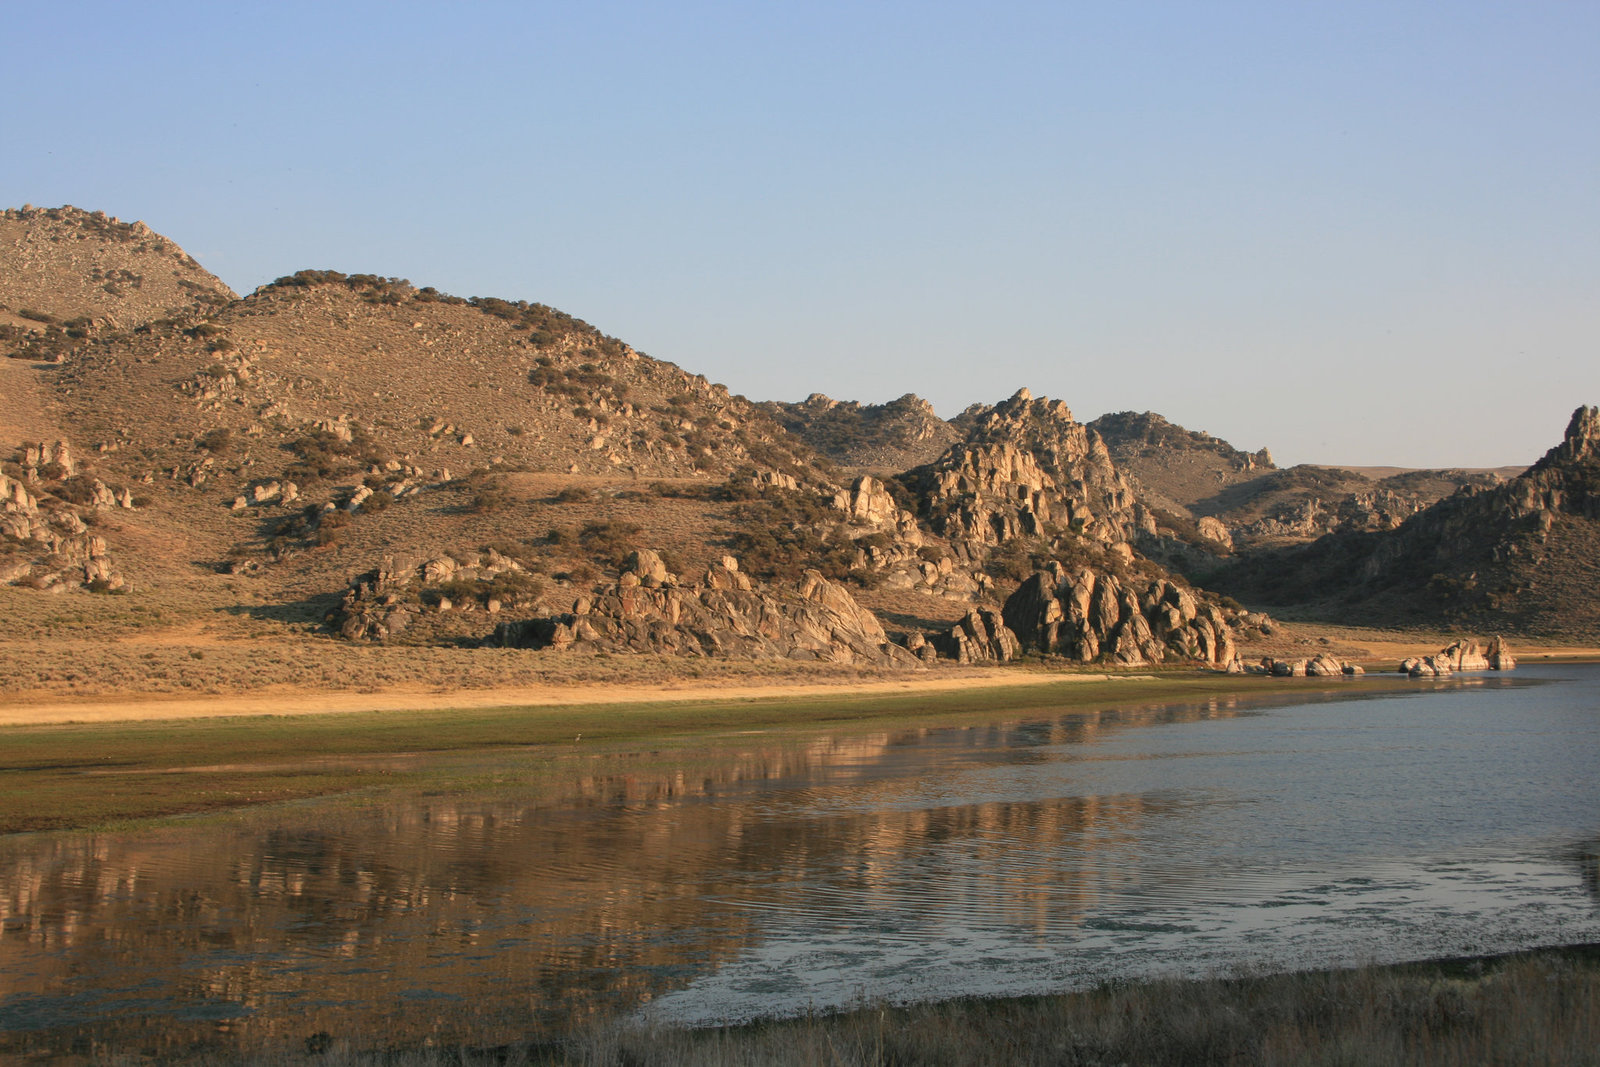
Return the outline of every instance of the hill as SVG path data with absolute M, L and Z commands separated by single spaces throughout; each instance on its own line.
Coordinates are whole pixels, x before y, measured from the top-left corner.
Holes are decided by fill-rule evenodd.
M 157 319 L 186 317 L 230 303 L 237 296 L 178 246 L 141 222 L 125 223 L 104 214 L 67 207 L 44 209 L 30 207 L 0 211 L 0 352 L 31 358 L 58 358 L 91 335 L 107 331 L 127 330 Z
M 1310 544 L 1246 557 L 1207 576 L 1213 584 L 1235 595 L 1297 611 L 1307 617 L 1374 623 L 1430 621 L 1499 628 L 1561 638 L 1592 638 L 1600 624 L 1600 415 L 1594 407 L 1579 407 L 1572 417 L 1561 442 L 1521 475 L 1502 485 L 1469 485 L 1413 515 L 1393 530 L 1347 532 L 1325 536 Z
M 523 670 L 537 648 L 540 660 L 615 655 L 761 660 L 898 670 L 1037 654 L 1128 665 L 1176 660 L 1239 668 L 1238 649 L 1271 629 L 1266 620 L 1170 572 L 1163 546 L 1199 544 L 1203 564 L 1226 552 L 1227 528 L 1205 509 L 1252 484 L 1238 478 L 1207 496 L 1184 490 L 1183 471 L 1222 464 L 1250 467 L 1224 443 L 1149 415 L 1105 422 L 1162 480 L 1159 494 L 1127 474 L 1095 427 L 1078 422 L 1064 402 L 1019 393 L 946 422 L 914 395 L 878 406 L 813 397 L 801 405 L 757 404 L 547 305 L 489 297 L 462 298 L 384 275 L 303 269 L 239 298 L 213 287 L 175 304 L 150 284 L 123 298 L 118 321 L 93 321 L 48 359 L 1 360 L 0 602 L 17 641 L 120 640 L 178 633 L 284 641 L 320 662 L 352 644 L 496 653 L 504 670 Z M 7 267 L 12 297 L 77 315 L 107 255 L 157 255 L 180 275 L 191 261 L 174 243 L 74 209 L 8 213 L 18 248 L 59 248 L 70 225 L 112 251 L 55 258 L 47 275 Z M 57 681 L 77 676 L 50 666 L 35 673 Z
M 1414 513 L 1466 486 L 1490 487 L 1505 480 L 1505 472 L 1386 468 L 1381 471 L 1310 465 L 1277 469 L 1267 448 L 1249 454 L 1216 437 L 1173 424 L 1158 414 L 1125 412 L 1104 415 L 1090 423 L 1155 517 L 1164 538 L 1215 556 L 1216 547 L 1245 549 L 1308 542 L 1331 532 L 1393 529 Z M 1204 571 L 1209 564 L 1190 553 L 1168 550 L 1163 557 Z
M 764 402 L 758 408 L 814 450 L 841 466 L 887 472 L 902 471 L 934 460 L 962 436 L 955 427 L 939 418 L 929 403 L 911 393 L 884 404 L 865 405 L 852 401 L 838 401 L 816 392 L 801 403 Z
M 1255 453 L 1246 453 L 1204 432 L 1187 430 L 1152 412 L 1122 412 L 1103 415 L 1087 424 L 1100 436 L 1118 466 L 1136 480 L 1149 505 L 1190 517 L 1198 517 L 1191 509 L 1227 487 L 1254 480 L 1261 472 L 1275 470 L 1270 453 L 1264 448 Z

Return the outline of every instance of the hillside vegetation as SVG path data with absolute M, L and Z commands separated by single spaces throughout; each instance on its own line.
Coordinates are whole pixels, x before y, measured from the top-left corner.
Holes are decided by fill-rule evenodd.
M 1084 662 L 1197 662 L 1239 670 L 1243 650 L 1272 630 L 1268 620 L 1179 576 L 1215 575 L 1239 600 L 1299 604 L 1315 582 L 1275 578 L 1260 552 L 1327 532 L 1399 528 L 1450 487 L 1491 483 L 1456 471 L 1375 481 L 1347 471 L 1271 468 L 1271 461 L 1146 413 L 1079 423 L 1065 404 L 1026 392 L 942 421 L 916 396 L 871 406 L 814 396 L 801 404 L 755 403 L 545 304 L 488 297 L 459 297 L 385 275 L 302 269 L 238 299 L 167 238 L 95 212 L 24 208 L 0 216 L 0 304 L 15 323 L 0 410 L 0 600 L 18 641 L 204 632 L 224 637 L 507 651 L 526 656 L 774 657 L 867 669 L 912 669 L 1040 655 Z M 1557 615 L 1587 627 L 1585 608 L 1539 598 L 1509 549 L 1483 563 L 1430 563 L 1428 609 L 1548 628 Z M 1580 568 L 1592 515 L 1552 505 L 1543 543 Z M 1007 607 L 1025 585 L 1027 608 Z

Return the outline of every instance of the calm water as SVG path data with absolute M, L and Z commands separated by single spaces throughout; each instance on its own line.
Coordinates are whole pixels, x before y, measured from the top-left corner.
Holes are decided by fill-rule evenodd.
M 199 1045 L 300 1043 L 316 1032 L 383 1042 L 505 1041 L 614 1011 L 695 1023 L 891 999 L 1063 990 L 1114 978 L 1409 959 L 1600 939 L 1600 667 L 1534 667 L 1406 693 L 1292 704 L 1247 702 L 1131 707 L 941 728 L 821 737 L 806 745 L 762 741 L 670 762 L 641 756 L 636 772 L 602 775 L 575 759 L 559 800 L 428 798 L 372 813 L 305 804 L 241 826 L 196 825 L 146 834 L 0 840 L 0 1053 L 22 1049 L 178 1052 Z

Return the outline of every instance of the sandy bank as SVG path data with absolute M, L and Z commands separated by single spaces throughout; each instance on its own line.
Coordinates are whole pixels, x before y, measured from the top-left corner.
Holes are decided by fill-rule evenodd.
M 56 723 L 175 720 L 228 716 L 278 716 L 404 710 L 447 707 L 467 708 L 751 700 L 791 697 L 929 693 L 1134 678 L 1148 679 L 1150 675 L 1109 675 L 990 669 L 939 676 L 911 676 L 901 679 L 831 683 L 710 684 L 676 681 L 653 685 L 554 685 L 464 689 L 400 688 L 374 692 L 333 691 L 283 686 L 240 694 L 176 695 L 133 694 L 123 697 L 70 698 L 48 694 L 6 698 L 0 706 L 0 725 L 30 725 Z

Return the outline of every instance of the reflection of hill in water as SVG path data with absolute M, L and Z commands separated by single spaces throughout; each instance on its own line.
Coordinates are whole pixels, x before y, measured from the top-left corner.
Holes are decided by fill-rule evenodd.
M 108 834 L 13 843 L 5 854 L 0 909 L 10 991 L 0 1004 L 0 1049 L 41 1045 L 65 1051 L 79 1024 L 112 1047 L 176 1052 L 197 1041 L 297 1042 L 317 1030 L 413 1043 L 439 1031 L 474 1040 L 503 1040 L 599 1011 L 638 1004 L 728 959 L 755 937 L 766 909 L 827 911 L 970 901 L 974 909 L 1041 932 L 1081 914 L 1116 885 L 1117 872 L 1095 864 L 1093 853 L 1127 843 L 1162 802 L 1138 795 L 970 801 L 945 791 L 963 769 L 1037 763 L 1042 746 L 1085 743 L 1121 727 L 1231 715 L 1229 706 L 1155 707 L 959 729 L 916 729 L 791 745 L 757 745 L 659 770 L 603 775 L 577 773 L 557 796 L 540 802 L 430 798 L 377 814 L 303 807 L 266 831 L 214 825 L 133 836 Z M 1064 885 L 1060 864 L 1031 861 L 1065 848 L 1081 853 L 1082 879 Z

